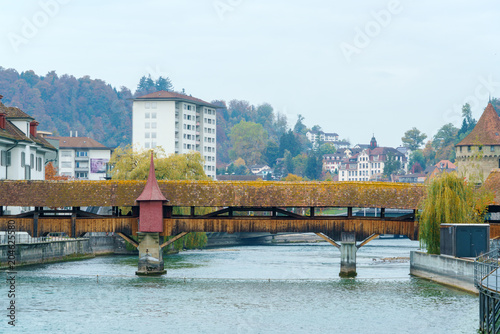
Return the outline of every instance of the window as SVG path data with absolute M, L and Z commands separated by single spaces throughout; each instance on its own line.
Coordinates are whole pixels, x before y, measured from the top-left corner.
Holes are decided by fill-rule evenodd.
M 145 148 L 150 148 L 150 143 L 148 142 L 145 143 Z
M 150 102 L 146 102 L 145 104 L 145 108 L 148 109 L 150 109 Z
M 42 171 L 42 159 L 40 156 L 38 159 L 37 157 L 38 164 L 37 169 L 38 171 Z
M 156 122 L 152 122 L 151 124 L 151 128 L 154 129 L 156 129 L 157 125 L 157 123 Z
M 157 102 L 151 102 L 151 107 L 152 109 L 156 109 L 157 107 Z
M 151 118 L 154 119 L 158 118 L 157 117 L 157 113 L 156 112 L 152 112 L 151 114 Z
M 77 151 L 76 154 L 77 157 L 87 157 L 88 152 L 86 151 Z
M 145 118 L 148 119 L 150 118 L 150 113 L 148 112 L 145 113 Z
M 468 152 L 471 152 L 471 146 L 468 146 Z
M 72 168 L 72 164 L 73 163 L 69 162 L 62 161 L 61 164 L 61 168 Z M 78 168 L 78 165 L 77 166 Z
M 151 148 L 155 148 L 157 145 L 155 141 L 152 141 L 151 144 Z
M 7 166 L 7 151 L 2 151 L 4 150 L 0 151 L 0 165 L 3 166 Z
M 493 146 L 491 146 L 490 149 L 491 152 L 495 152 L 495 147 Z
M 156 139 L 157 137 L 157 133 L 156 132 L 152 132 L 151 134 L 151 138 Z
M 21 152 L 21 167 L 25 167 L 25 152 Z M 68 152 L 70 151 L 65 151 Z
M 61 157 L 70 157 L 72 156 L 72 152 L 68 150 L 63 150 L 65 151 L 61 151 Z M 22 154 L 24 154 L 23 152 Z
M 145 133 L 145 138 L 148 139 L 150 138 L 150 133 L 148 132 Z
M 30 165 L 33 170 L 35 167 L 35 159 L 34 154 L 31 154 L 30 157 Z
M 76 178 L 83 179 L 89 178 L 88 177 L 88 173 L 86 172 L 76 172 L 75 174 Z
M 145 124 L 145 128 L 148 129 L 150 129 L 150 122 L 146 122 Z

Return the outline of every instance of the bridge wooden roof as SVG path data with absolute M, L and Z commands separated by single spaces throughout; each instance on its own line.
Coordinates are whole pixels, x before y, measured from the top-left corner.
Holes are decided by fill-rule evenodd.
M 419 201 L 424 193 L 424 186 L 413 184 L 373 182 L 269 182 L 259 181 L 251 182 L 183 181 L 157 181 L 164 196 L 169 200 L 168 205 L 174 206 L 223 207 L 229 206 L 262 207 L 367 207 L 410 209 L 417 209 Z M 42 207 L 85 206 L 130 206 L 137 205 L 136 199 L 144 189 L 146 181 L 13 181 L 5 180 L 0 182 L 0 206 L 38 206 Z

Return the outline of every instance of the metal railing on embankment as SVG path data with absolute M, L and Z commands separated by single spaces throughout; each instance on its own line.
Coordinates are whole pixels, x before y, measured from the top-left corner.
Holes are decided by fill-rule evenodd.
M 56 241 L 64 241 L 75 240 L 79 238 L 72 238 L 65 234 L 50 234 L 46 236 L 38 237 L 31 237 L 28 233 L 24 232 L 16 232 L 13 234 L 9 234 L 5 232 L 0 234 L 0 245 L 15 244 L 27 244 L 42 243 Z
M 474 283 L 479 292 L 479 313 L 480 331 L 483 333 L 500 333 L 500 280 L 499 265 L 500 249 L 497 249 L 482 255 L 476 258 L 474 264 Z

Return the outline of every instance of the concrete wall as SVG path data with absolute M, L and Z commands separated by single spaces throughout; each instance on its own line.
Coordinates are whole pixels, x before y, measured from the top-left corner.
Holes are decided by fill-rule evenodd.
M 16 243 L 15 248 L 15 265 L 17 266 L 78 259 L 92 257 L 96 255 L 109 254 L 125 254 L 123 242 L 119 236 L 90 236 L 92 237 L 60 241 L 51 241 L 36 243 Z M 8 266 L 9 245 L 3 244 L 0 247 L 0 268 L 4 268 Z
M 469 259 L 457 258 L 445 255 L 433 255 L 416 251 L 412 251 L 410 255 L 410 274 L 416 276 L 428 279 L 443 284 L 478 294 L 478 290 L 474 286 L 474 259 Z

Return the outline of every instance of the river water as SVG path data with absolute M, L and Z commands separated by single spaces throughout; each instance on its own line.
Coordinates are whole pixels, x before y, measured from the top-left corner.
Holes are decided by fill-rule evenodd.
M 354 279 L 339 279 L 340 252 L 328 243 L 261 246 L 247 246 L 184 252 L 166 258 L 167 275 L 159 278 L 136 277 L 137 256 L 110 256 L 78 261 L 18 268 L 16 287 L 16 327 L 8 326 L 6 316 L 1 316 L 0 332 L 11 333 L 267 333 L 476 333 L 478 326 L 478 297 L 417 278 L 409 276 L 409 260 L 388 258 L 409 257 L 409 251 L 418 249 L 418 242 L 402 239 L 378 239 L 359 249 L 357 256 L 358 277 Z M 6 315 L 7 291 L 7 285 L 2 291 L 3 308 Z

